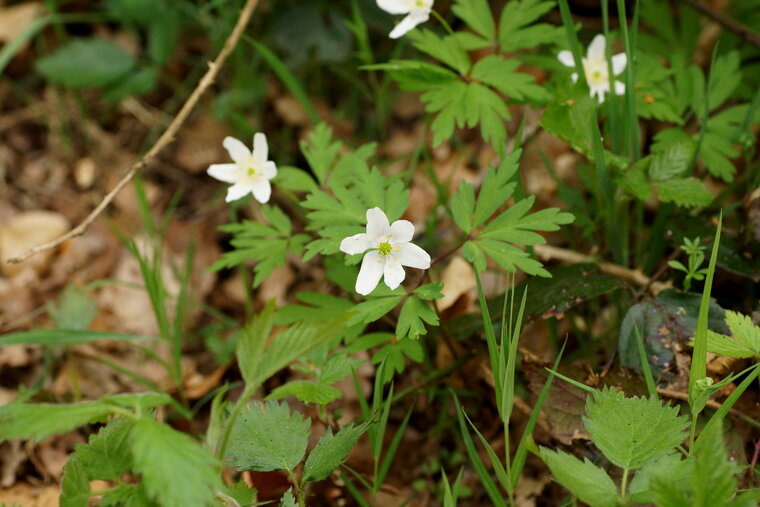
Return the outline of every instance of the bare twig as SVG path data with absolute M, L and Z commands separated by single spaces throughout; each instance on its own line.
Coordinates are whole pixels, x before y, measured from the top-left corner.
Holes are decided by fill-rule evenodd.
M 657 393 L 668 398 L 688 401 L 688 394 L 684 392 L 657 387 Z M 728 413 L 739 419 L 756 428 L 760 428 L 760 422 L 736 409 L 731 408 Z M 706 406 L 714 410 L 720 409 L 722 405 L 720 402 L 713 400 L 708 400 Z
M 741 37 L 747 42 L 759 48 L 760 48 L 760 34 L 755 33 L 752 29 L 736 21 L 730 17 L 704 4 L 697 0 L 681 0 L 715 21 L 723 27 Z
M 215 60 L 209 64 L 209 68 L 173 120 L 155 143 L 141 159 L 132 165 L 130 169 L 115 186 L 80 224 L 62 236 L 52 241 L 33 247 L 17 258 L 6 259 L 11 263 L 19 263 L 39 253 L 56 247 L 68 240 L 82 235 L 92 223 L 105 209 L 119 192 L 134 176 L 138 172 L 146 167 L 163 149 L 173 141 L 174 137 L 189 115 L 202 95 L 213 83 L 218 73 L 228 57 L 235 48 L 247 25 L 250 20 L 259 0 L 247 0 L 231 33 L 227 39 Z
M 592 256 L 584 254 L 574 251 L 543 244 L 534 245 L 534 250 L 537 256 L 543 260 L 554 259 L 569 263 L 593 263 L 603 272 L 614 277 L 634 283 L 641 286 L 648 287 L 653 294 L 657 294 L 663 290 L 670 287 L 670 285 L 662 282 L 653 281 L 642 272 L 638 270 L 634 270 L 612 263 L 600 261 Z

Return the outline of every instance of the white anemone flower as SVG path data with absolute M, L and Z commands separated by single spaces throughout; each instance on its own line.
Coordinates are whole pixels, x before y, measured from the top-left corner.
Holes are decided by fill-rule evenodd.
M 389 35 L 390 38 L 395 39 L 404 35 L 418 25 L 428 20 L 434 0 L 376 0 L 378 7 L 391 14 L 406 14 L 402 21 L 396 25 Z
M 227 150 L 234 163 L 216 164 L 209 166 L 207 173 L 214 178 L 223 182 L 233 184 L 228 189 L 225 201 L 229 202 L 239 199 L 251 193 L 258 202 L 265 203 L 269 200 L 271 193 L 271 187 L 270 180 L 276 176 L 277 170 L 275 163 L 267 160 L 268 154 L 268 147 L 266 136 L 262 133 L 256 133 L 253 140 L 253 151 L 249 150 L 244 143 L 237 139 L 229 136 L 223 140 L 223 145 Z
M 362 233 L 342 239 L 339 250 L 348 254 L 359 254 L 371 249 L 363 258 L 355 289 L 360 295 L 367 295 L 373 291 L 383 276 L 385 284 L 392 289 L 397 288 L 405 278 L 404 266 L 427 270 L 430 266 L 431 259 L 428 253 L 418 246 L 411 243 L 414 233 L 414 225 L 406 220 L 398 220 L 390 224 L 384 212 L 378 207 L 366 210 L 367 224 L 366 233 Z
M 606 93 L 610 91 L 610 79 L 605 51 L 606 47 L 606 40 L 604 35 L 600 34 L 595 36 L 588 48 L 586 58 L 581 59 L 586 79 L 589 86 L 591 96 L 597 95 L 600 103 L 604 102 Z M 625 52 L 612 56 L 612 63 L 613 77 L 621 74 L 626 68 L 627 60 Z M 570 67 L 576 67 L 572 51 L 565 50 L 558 53 L 558 58 L 563 65 Z M 619 81 L 614 81 L 615 95 L 621 95 L 625 93 L 625 84 Z M 575 83 L 578 78 L 577 73 L 573 73 L 571 77 Z

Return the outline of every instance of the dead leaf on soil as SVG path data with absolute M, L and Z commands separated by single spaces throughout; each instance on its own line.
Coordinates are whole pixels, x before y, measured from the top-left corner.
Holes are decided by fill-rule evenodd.
M 59 501 L 60 491 L 58 486 L 37 486 L 24 483 L 19 483 L 8 489 L 0 489 L 0 504 L 4 503 L 8 505 L 20 505 L 24 507 L 54 507 L 59 505 Z
M 4 261 L 9 258 L 20 256 L 29 249 L 40 244 L 56 239 L 68 231 L 70 226 L 68 220 L 61 214 L 49 211 L 36 210 L 19 213 L 3 223 L 0 227 L 0 258 Z M 30 269 L 38 275 L 47 267 L 54 253 L 52 249 L 37 255 L 19 264 L 13 264 L 6 262 L 0 262 L 0 270 L 4 275 L 12 278 Z
M 469 263 L 459 256 L 454 256 L 441 275 L 441 281 L 445 284 L 442 290 L 443 298 L 437 300 L 437 305 L 440 311 L 444 311 L 454 305 L 461 296 L 471 303 L 473 299 L 473 292 L 476 287 L 475 274 L 473 269 Z M 463 313 L 469 312 L 469 305 L 467 304 Z
M 16 38 L 27 29 L 32 22 L 41 17 L 44 11 L 40 2 L 27 2 L 7 7 L 0 7 L 0 42 L 8 43 Z

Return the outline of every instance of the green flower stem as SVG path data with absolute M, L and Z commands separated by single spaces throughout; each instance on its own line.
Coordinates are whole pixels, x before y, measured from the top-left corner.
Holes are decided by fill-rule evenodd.
M 624 468 L 621 485 L 621 497 L 625 500 L 627 497 L 627 485 L 628 481 L 629 469 L 628 468 Z

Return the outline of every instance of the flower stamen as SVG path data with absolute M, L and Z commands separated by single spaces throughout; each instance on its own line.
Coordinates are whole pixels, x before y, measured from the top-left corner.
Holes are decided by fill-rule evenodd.
M 392 250 L 391 244 L 388 242 L 383 242 L 378 245 L 378 250 L 381 255 L 386 256 L 390 254 Z

